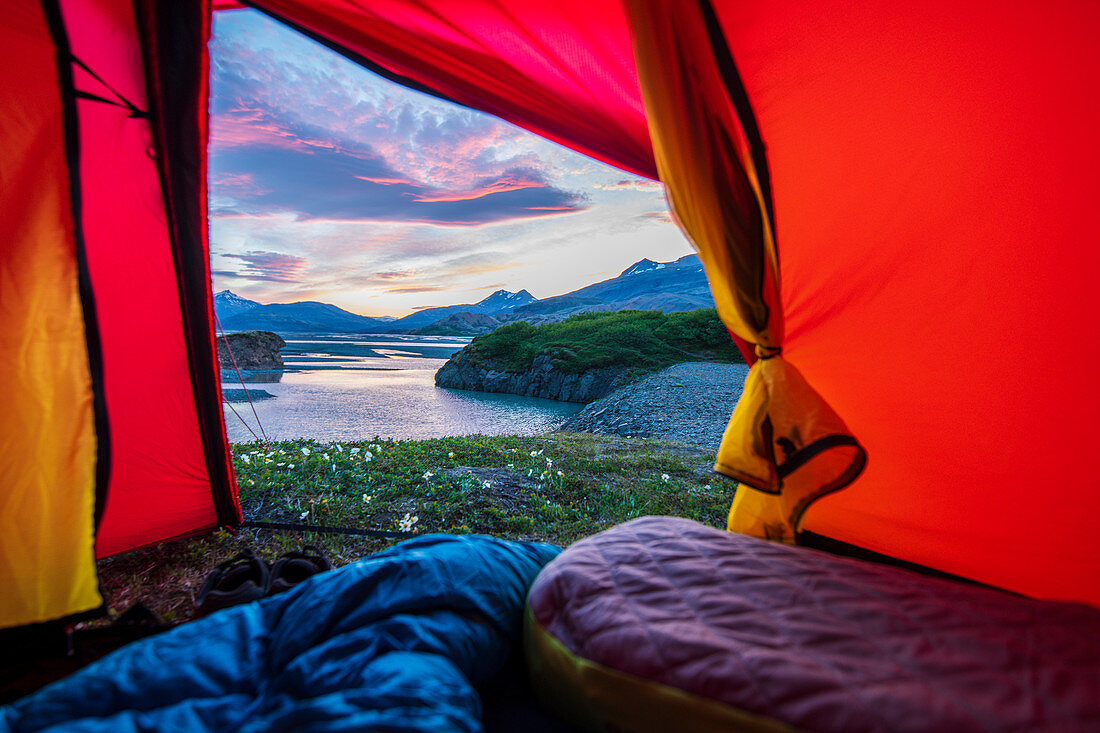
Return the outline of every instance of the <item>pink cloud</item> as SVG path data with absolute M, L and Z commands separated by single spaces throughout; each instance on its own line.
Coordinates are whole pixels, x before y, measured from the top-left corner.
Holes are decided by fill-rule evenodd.
M 365 181 L 382 185 L 413 184 L 416 182 L 408 178 L 398 177 L 393 177 L 389 178 L 383 177 L 375 177 L 359 175 L 356 175 L 355 178 Z
M 309 261 L 305 258 L 283 253 L 264 251 L 252 251 L 242 254 L 223 254 L 224 257 L 241 260 L 244 264 L 244 268 L 236 272 L 235 276 L 247 279 L 288 283 L 298 282 L 309 268 Z
M 468 201 L 478 199 L 492 194 L 531 188 L 545 188 L 549 187 L 543 182 L 512 174 L 486 185 L 466 191 L 457 191 L 452 193 L 426 194 L 415 196 L 414 201 L 421 202 Z

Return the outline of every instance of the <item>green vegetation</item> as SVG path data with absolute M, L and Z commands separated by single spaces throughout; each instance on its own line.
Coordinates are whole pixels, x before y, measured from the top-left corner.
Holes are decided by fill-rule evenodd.
M 625 365 L 642 372 L 653 372 L 684 361 L 743 361 L 714 309 L 701 309 L 696 311 L 665 314 L 659 311 L 628 310 L 577 314 L 562 322 L 533 326 L 523 321 L 507 324 L 486 335 L 474 339 L 466 349 L 466 355 L 476 363 L 511 372 L 522 372 L 529 368 L 536 356 L 549 355 L 555 368 L 572 375 L 593 368 Z
M 232 446 L 245 520 L 393 531 L 420 534 L 436 532 L 486 534 L 503 538 L 547 541 L 564 545 L 632 518 L 653 514 L 679 515 L 721 528 L 732 498 L 733 484 L 712 473 L 713 452 L 652 440 L 559 433 L 539 436 L 457 437 L 418 441 L 381 440 L 323 444 L 308 440 Z M 140 599 L 169 623 L 188 619 L 194 597 L 211 567 L 248 546 L 269 559 L 308 543 L 319 547 L 339 566 L 400 541 L 340 534 L 245 529 L 236 534 L 223 531 L 202 537 L 167 543 L 100 562 L 100 576 L 109 606 L 119 613 Z

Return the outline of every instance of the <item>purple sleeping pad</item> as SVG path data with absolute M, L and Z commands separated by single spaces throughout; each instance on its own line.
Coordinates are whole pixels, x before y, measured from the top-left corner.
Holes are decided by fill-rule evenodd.
M 1033 600 L 978 586 L 931 578 L 905 570 L 749 538 L 676 518 L 647 516 L 574 544 L 544 568 L 527 599 L 536 629 L 549 634 L 576 660 L 619 671 L 659 688 L 667 686 L 774 722 L 815 731 L 1100 731 L 1100 609 L 1081 604 Z M 572 687 L 585 696 L 591 685 Z

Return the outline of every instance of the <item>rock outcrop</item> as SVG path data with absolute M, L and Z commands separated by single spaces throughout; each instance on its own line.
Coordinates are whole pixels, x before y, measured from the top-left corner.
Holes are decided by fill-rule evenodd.
M 481 364 L 475 364 L 463 350 L 452 356 L 435 374 L 435 383 L 441 387 L 535 397 L 578 403 L 587 403 L 600 398 L 632 380 L 632 370 L 626 367 L 594 368 L 575 374 L 568 374 L 554 367 L 550 355 L 540 355 L 534 359 L 530 369 L 517 373 L 496 370 Z
M 235 358 L 237 368 L 244 370 L 280 369 L 284 366 L 279 350 L 287 344 L 278 334 L 268 331 L 244 331 L 228 334 L 217 340 L 219 367 L 233 370 Z

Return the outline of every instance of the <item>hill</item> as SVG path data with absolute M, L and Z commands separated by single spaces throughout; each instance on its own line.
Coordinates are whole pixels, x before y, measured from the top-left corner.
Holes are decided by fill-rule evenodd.
M 214 302 L 217 315 L 223 329 L 228 331 L 265 330 L 280 333 L 319 333 L 382 332 L 394 322 L 389 319 L 373 318 L 352 313 L 334 305 L 311 301 L 282 304 L 262 304 L 248 300 L 226 290 L 215 294 Z
M 646 374 L 686 361 L 738 362 L 742 360 L 713 308 L 693 311 L 667 314 L 657 311 L 627 311 L 578 314 L 558 323 L 533 326 L 523 321 L 504 325 L 487 335 L 475 338 L 469 345 L 454 355 L 435 375 L 438 386 L 489 392 L 501 392 L 576 402 L 589 402 Z

